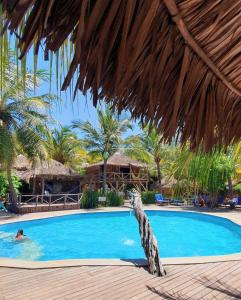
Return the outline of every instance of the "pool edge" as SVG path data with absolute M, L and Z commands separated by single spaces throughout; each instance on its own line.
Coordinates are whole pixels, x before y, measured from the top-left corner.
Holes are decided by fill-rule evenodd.
M 69 267 L 92 266 L 133 266 L 142 267 L 147 265 L 146 259 L 130 259 L 132 260 L 124 259 L 70 259 L 64 260 L 42 261 L 28 261 L 15 259 L 1 258 L 0 261 L 0 267 L 14 268 L 23 269 L 39 269 L 58 268 Z M 176 265 L 199 264 L 216 263 L 220 262 L 235 261 L 241 261 L 241 253 L 237 253 L 235 254 L 231 254 L 219 256 L 212 256 L 190 257 L 165 258 L 161 259 L 163 264 L 164 265 Z

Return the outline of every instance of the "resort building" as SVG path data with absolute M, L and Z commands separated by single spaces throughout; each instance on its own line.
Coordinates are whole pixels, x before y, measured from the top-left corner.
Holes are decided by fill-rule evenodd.
M 45 161 L 34 167 L 29 160 L 24 155 L 19 155 L 16 160 L 13 169 L 13 173 L 17 175 L 21 179 L 22 183 L 21 193 L 18 195 L 16 213 L 27 213 L 31 212 L 55 210 L 72 209 L 78 209 L 80 205 L 81 193 L 81 183 L 82 177 L 70 168 L 55 160 Z
M 81 176 L 70 168 L 55 160 L 45 161 L 38 165 L 34 167 L 28 160 L 25 156 L 19 155 L 16 160 L 14 166 L 14 171 L 19 178 L 26 184 L 27 183 L 28 185 L 28 192 L 35 194 L 49 194 L 70 193 L 72 194 L 81 192 L 80 191 Z M 23 192 L 27 191 L 26 185 L 24 186 Z

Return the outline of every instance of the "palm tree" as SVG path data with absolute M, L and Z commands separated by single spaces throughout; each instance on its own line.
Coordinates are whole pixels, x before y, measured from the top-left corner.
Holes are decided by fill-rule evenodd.
M 63 164 L 68 166 L 76 170 L 80 171 L 82 163 L 90 160 L 88 155 L 84 149 L 82 144 L 75 133 L 71 129 L 70 127 L 64 126 L 62 127 L 53 129 L 48 136 L 46 144 L 50 158 L 60 162 Z
M 126 154 L 138 160 L 140 160 L 150 165 L 154 164 L 157 174 L 158 186 L 160 190 L 162 186 L 162 179 L 164 174 L 171 178 L 173 169 L 173 165 L 175 158 L 175 153 L 177 150 L 177 148 L 162 143 L 161 139 L 163 138 L 158 134 L 155 128 L 144 127 L 142 133 L 136 136 L 132 136 L 126 139 Z
M 98 126 L 96 129 L 89 121 L 85 122 L 77 121 L 73 122 L 73 128 L 79 129 L 84 135 L 83 141 L 87 150 L 89 151 L 90 155 L 97 155 L 101 157 L 104 162 L 103 179 L 103 192 L 105 193 L 106 189 L 107 167 L 107 162 L 110 156 L 112 156 L 119 148 L 122 142 L 122 135 L 127 129 L 132 127 L 128 119 L 119 119 L 118 115 L 107 105 L 105 110 L 99 109 L 97 110 L 98 122 Z
M 10 202 L 14 207 L 16 204 L 16 194 L 13 186 L 12 177 L 12 167 L 16 156 L 19 152 L 23 153 L 33 162 L 46 156 L 46 151 L 44 143 L 44 135 L 47 130 L 47 124 L 49 120 L 46 113 L 49 108 L 54 97 L 50 95 L 33 96 L 33 91 L 35 87 L 40 85 L 41 81 L 47 78 L 45 71 L 38 71 L 35 76 L 30 72 L 21 73 L 15 64 L 11 53 L 5 53 L 1 58 L 1 66 L 5 65 L 1 69 L 1 76 L 0 115 L 0 162 L 6 170 L 9 184 L 10 194 Z

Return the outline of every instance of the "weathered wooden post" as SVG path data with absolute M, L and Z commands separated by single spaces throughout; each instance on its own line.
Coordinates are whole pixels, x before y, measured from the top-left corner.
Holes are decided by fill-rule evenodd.
M 159 276 L 163 276 L 167 274 L 163 267 L 159 256 L 158 244 L 156 239 L 152 231 L 152 229 L 148 218 L 143 209 L 140 193 L 136 191 L 133 194 L 133 204 L 134 212 L 139 224 L 139 230 L 141 237 L 141 243 L 145 253 L 148 263 L 148 271 L 153 275 Z

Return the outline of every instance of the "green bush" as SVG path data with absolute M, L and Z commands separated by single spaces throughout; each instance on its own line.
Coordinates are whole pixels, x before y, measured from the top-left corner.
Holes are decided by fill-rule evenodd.
M 153 191 L 145 191 L 147 192 L 142 192 L 141 195 L 142 203 L 145 204 L 155 204 L 155 194 L 157 194 L 157 192 Z
M 106 196 L 107 200 L 107 205 L 110 206 L 120 206 L 124 204 L 124 200 L 123 196 L 120 195 L 114 191 L 110 191 L 112 192 L 108 192 Z
M 83 208 L 87 209 L 92 208 L 96 208 L 98 205 L 98 199 L 99 193 L 95 191 L 91 190 L 86 190 L 84 193 L 82 198 L 81 201 L 80 207 Z
M 1 174 L 0 172 L 0 197 L 2 197 L 9 193 L 9 186 L 6 174 L 2 172 Z M 12 175 L 12 179 L 14 188 L 16 192 L 17 193 L 18 193 L 21 186 L 21 183 L 18 177 L 14 175 Z
M 241 183 L 237 184 L 233 189 L 234 191 L 240 195 L 241 195 Z

